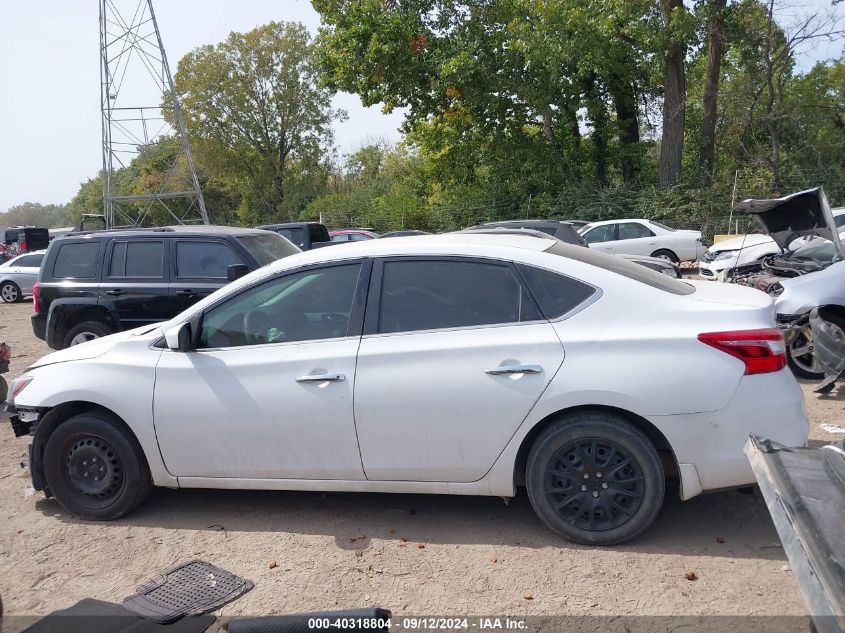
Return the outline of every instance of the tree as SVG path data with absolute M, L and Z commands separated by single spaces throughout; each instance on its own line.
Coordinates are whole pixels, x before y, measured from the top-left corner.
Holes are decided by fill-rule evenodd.
M 296 23 L 270 23 L 246 33 L 232 33 L 223 43 L 199 47 L 180 60 L 175 78 L 175 88 L 181 99 L 187 128 L 191 136 L 207 142 L 206 149 L 221 152 L 221 157 L 246 180 L 255 200 L 270 219 L 292 218 L 297 204 L 288 204 L 289 184 L 304 173 L 315 174 L 332 143 L 332 123 L 346 114 L 331 108 L 332 92 L 324 87 L 315 60 L 315 45 L 304 26 Z
M 700 158 L 708 181 L 712 178 L 715 161 L 715 139 L 717 120 L 717 104 L 722 61 L 724 53 L 724 31 L 725 15 L 727 0 L 710 0 L 706 6 L 708 11 L 706 43 L 706 56 L 707 60 L 703 96 L 703 110 L 700 131 L 701 142 L 700 149 Z
M 662 188 L 675 185 L 680 177 L 683 152 L 686 99 L 685 70 L 686 42 L 686 12 L 682 0 L 660 0 L 660 7 L 666 23 L 667 41 L 665 60 L 662 131 L 659 172 L 659 182 Z
M 0 226 L 36 226 L 50 228 L 67 227 L 72 223 L 67 205 L 45 204 L 27 202 L 11 207 L 5 212 L 0 214 Z

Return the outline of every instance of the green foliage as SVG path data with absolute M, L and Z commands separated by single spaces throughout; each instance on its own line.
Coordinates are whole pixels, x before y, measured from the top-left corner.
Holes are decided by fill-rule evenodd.
M 0 227 L 19 226 L 35 226 L 49 228 L 63 228 L 72 224 L 70 211 L 68 205 L 46 204 L 27 202 L 10 208 L 5 212 L 0 214 Z

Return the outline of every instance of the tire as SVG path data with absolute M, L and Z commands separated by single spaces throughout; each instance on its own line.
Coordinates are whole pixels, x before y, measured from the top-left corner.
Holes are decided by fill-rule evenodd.
M 6 303 L 17 303 L 23 300 L 23 294 L 19 286 L 13 282 L 8 281 L 0 285 L 0 299 Z
M 534 441 L 526 465 L 526 484 L 529 498 L 539 519 L 554 532 L 573 542 L 592 545 L 614 545 L 636 538 L 652 524 L 661 508 L 665 492 L 665 478 L 662 464 L 655 448 L 643 433 L 620 416 L 601 411 L 566 414 L 542 432 Z M 591 463 L 593 453 L 605 461 L 598 464 Z
M 59 424 L 47 440 L 44 453 L 44 474 L 49 491 L 66 510 L 85 519 L 94 520 L 113 520 L 125 515 L 143 502 L 151 493 L 153 486 L 150 472 L 143 452 L 136 439 L 120 420 L 110 415 L 98 412 L 87 412 L 72 417 Z
M 808 322 L 790 343 L 787 347 L 787 363 L 793 374 L 799 377 L 812 380 L 821 380 L 825 377 L 823 372 L 819 371 L 813 371 L 813 362 L 812 351 L 806 353 L 797 353 L 809 347 L 812 348 L 812 333 Z
M 70 328 L 66 333 L 63 342 L 63 348 L 65 348 L 109 335 L 115 332 L 109 325 L 101 321 L 92 320 L 83 322 Z
M 676 254 L 670 250 L 666 249 L 660 249 L 651 254 L 652 257 L 657 257 L 669 260 L 675 265 L 679 265 L 680 261 Z

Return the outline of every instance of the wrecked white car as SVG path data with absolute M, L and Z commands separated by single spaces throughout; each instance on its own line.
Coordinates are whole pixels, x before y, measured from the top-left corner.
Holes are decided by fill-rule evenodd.
M 768 200 L 746 200 L 738 204 L 736 210 L 753 215 L 766 233 L 775 241 L 782 252 L 764 257 L 761 261 L 738 267 L 725 280 L 756 288 L 774 297 L 777 322 L 784 331 L 789 344 L 788 363 L 794 373 L 801 377 L 817 380 L 825 378 L 824 368 L 818 357 L 813 332 L 809 322 L 810 312 L 817 307 L 819 317 L 836 328 L 845 330 L 845 253 L 841 242 L 845 237 L 845 231 L 838 232 L 827 198 L 820 187 L 781 198 Z M 800 237 L 815 238 L 793 251 L 787 247 Z M 825 365 L 830 365 L 832 359 L 826 359 Z

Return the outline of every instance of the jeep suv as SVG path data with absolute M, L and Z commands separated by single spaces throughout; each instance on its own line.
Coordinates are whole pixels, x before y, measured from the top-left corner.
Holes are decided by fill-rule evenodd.
M 301 250 L 280 235 L 267 231 L 229 227 L 179 226 L 151 229 L 117 230 L 69 234 L 53 241 L 44 258 L 37 284 L 33 289 L 35 313 L 31 319 L 35 335 L 57 350 L 120 331 L 167 320 L 238 276 Z

